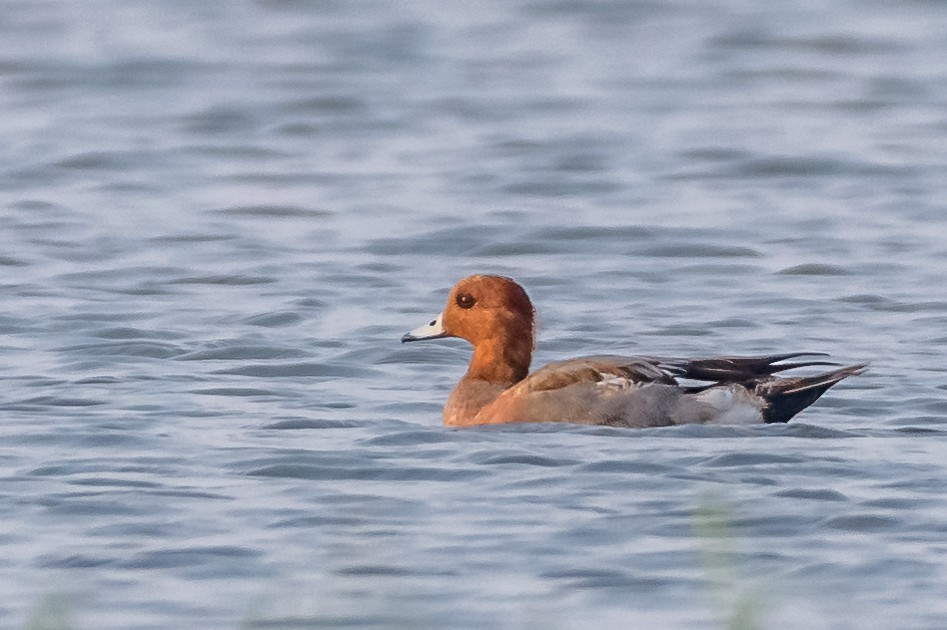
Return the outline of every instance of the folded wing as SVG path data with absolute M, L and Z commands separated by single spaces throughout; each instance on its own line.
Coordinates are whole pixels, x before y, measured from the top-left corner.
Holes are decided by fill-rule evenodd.
M 725 415 L 728 410 L 717 407 L 707 412 L 704 402 L 718 399 L 710 394 L 724 390 L 736 393 L 735 402 L 758 409 L 757 422 L 785 422 L 819 398 L 827 389 L 847 377 L 861 373 L 867 367 L 863 364 L 849 366 L 812 376 L 782 377 L 776 374 L 796 368 L 840 365 L 826 360 L 806 358 L 826 356 L 820 353 L 790 353 L 755 357 L 730 356 L 696 359 L 645 357 L 593 356 L 552 363 L 538 370 L 504 392 L 491 409 L 484 409 L 484 416 L 515 417 L 515 421 L 539 421 L 562 420 L 593 424 L 619 424 L 629 426 L 658 426 L 668 424 L 712 421 L 716 410 Z M 677 379 L 697 381 L 696 385 L 682 385 Z

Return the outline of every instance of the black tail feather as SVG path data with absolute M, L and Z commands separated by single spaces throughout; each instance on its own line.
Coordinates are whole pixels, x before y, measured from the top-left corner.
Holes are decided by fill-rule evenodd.
M 847 377 L 860 374 L 866 369 L 867 364 L 858 364 L 833 371 L 809 377 L 781 378 L 772 378 L 757 382 L 755 392 L 766 401 L 767 405 L 763 412 L 764 423 L 786 423 L 795 415 L 813 403 L 828 389 Z
M 802 357 L 825 357 L 826 353 L 812 352 L 801 352 L 754 357 L 740 356 L 725 356 L 703 359 L 650 359 L 659 367 L 675 377 L 697 381 L 711 382 L 710 384 L 685 387 L 686 391 L 693 393 L 726 384 L 742 385 L 765 401 L 766 405 L 763 411 L 764 423 L 784 423 L 813 403 L 831 387 L 847 377 L 860 374 L 866 369 L 867 364 L 851 365 L 813 376 L 795 377 L 774 376 L 781 372 L 797 368 L 816 366 L 839 366 L 839 363 L 822 360 L 785 361 Z

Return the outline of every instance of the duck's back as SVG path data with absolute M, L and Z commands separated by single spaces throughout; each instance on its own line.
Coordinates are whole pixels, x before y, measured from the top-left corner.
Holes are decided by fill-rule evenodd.
M 634 427 L 654 427 L 681 424 L 751 424 L 767 422 L 784 422 L 813 402 L 832 385 L 863 370 L 863 365 L 852 366 L 810 377 L 781 378 L 772 373 L 795 367 L 825 364 L 818 360 L 786 365 L 777 363 L 800 354 L 763 357 L 725 357 L 681 360 L 646 357 L 594 356 L 551 363 L 501 393 L 491 402 L 484 405 L 468 424 L 486 424 L 510 422 L 555 422 Z M 681 386 L 674 376 L 712 382 L 705 385 Z

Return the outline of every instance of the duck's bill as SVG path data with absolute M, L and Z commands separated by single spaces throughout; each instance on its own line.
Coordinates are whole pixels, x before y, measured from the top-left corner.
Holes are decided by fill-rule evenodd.
M 439 314 L 436 318 L 427 324 L 411 331 L 402 336 L 401 341 L 405 342 L 441 338 L 447 336 L 442 324 L 443 314 Z

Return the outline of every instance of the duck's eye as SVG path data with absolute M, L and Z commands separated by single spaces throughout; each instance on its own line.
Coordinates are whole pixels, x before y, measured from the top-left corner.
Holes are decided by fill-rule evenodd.
M 469 309 L 474 306 L 476 302 L 476 298 L 468 293 L 462 293 L 457 295 L 456 302 L 457 306 L 463 309 Z

